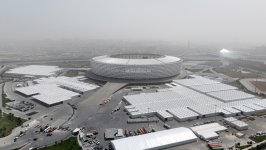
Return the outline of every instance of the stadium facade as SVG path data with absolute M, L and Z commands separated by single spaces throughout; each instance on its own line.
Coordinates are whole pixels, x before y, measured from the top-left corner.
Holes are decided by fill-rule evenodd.
M 179 74 L 181 70 L 182 64 L 182 60 L 179 58 L 171 56 L 155 54 L 118 54 L 116 55 L 111 55 L 109 56 L 105 55 L 92 58 L 91 63 L 92 72 L 97 75 L 110 78 L 137 80 L 154 79 L 173 77 Z

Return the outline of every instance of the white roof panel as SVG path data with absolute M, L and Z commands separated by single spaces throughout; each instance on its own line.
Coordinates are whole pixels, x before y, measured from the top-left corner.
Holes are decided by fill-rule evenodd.
M 28 65 L 30 66 L 25 66 L 19 67 L 12 69 L 9 70 L 5 73 L 14 74 L 28 75 L 45 76 L 50 76 L 54 74 L 56 74 L 54 73 L 63 69 L 56 66 L 52 66 L 36 65 Z
M 229 118 L 224 118 L 225 121 L 230 122 L 236 121 L 237 119 L 233 117 L 227 117 Z
M 226 130 L 226 129 L 225 127 L 220 125 L 221 124 L 215 123 L 209 123 L 211 124 L 206 124 L 193 127 L 191 127 L 192 130 L 196 132 L 201 131 L 211 131 L 216 132 Z
M 245 106 L 252 109 L 260 111 L 265 110 L 266 110 L 266 108 L 265 108 L 261 106 L 256 105 L 251 103 L 247 104 L 242 104 Z
M 32 97 L 40 101 L 49 105 L 68 100 L 75 96 L 77 96 L 80 94 L 64 89 L 63 89 L 58 86 L 54 84 L 39 84 L 31 86 L 18 88 L 15 90 L 29 96 L 34 94 L 38 94 L 33 96 Z
M 240 111 L 231 107 L 223 107 L 223 109 L 230 112 L 234 114 L 240 113 Z
M 177 108 L 175 109 L 170 109 L 168 110 L 169 112 L 170 113 L 176 117 L 180 119 L 191 118 L 191 117 L 195 117 L 199 116 L 198 114 L 186 108 Z
M 248 99 L 250 98 L 254 98 L 255 96 L 238 90 L 226 90 L 228 91 L 225 91 L 211 92 L 207 94 L 210 95 L 221 100 L 225 102 L 240 100 Z
M 233 124 L 239 127 L 247 127 L 248 125 L 248 124 L 242 121 L 238 120 L 231 122 Z
M 112 145 L 114 146 L 115 150 L 136 150 L 153 149 L 157 149 L 180 145 L 186 143 L 195 142 L 197 138 L 193 132 L 189 129 L 184 127 L 180 127 L 180 128 L 171 129 L 167 130 L 150 133 L 147 134 L 130 137 L 120 139 L 111 141 Z M 130 145 L 135 145 L 133 146 L 128 146 Z
M 221 124 L 215 123 L 209 123 L 211 124 L 206 124 L 193 127 L 191 127 L 191 130 L 196 133 L 196 134 L 201 136 L 205 138 L 206 139 L 214 138 L 218 136 L 216 133 L 216 132 L 223 131 L 227 129 L 226 127 L 219 125 Z
M 201 85 L 193 86 L 189 87 L 195 90 L 198 91 L 205 93 L 213 92 L 217 91 L 232 90 L 237 89 L 237 87 L 235 87 L 221 83 L 216 83 L 218 84 L 209 84 Z
M 220 83 L 220 82 L 208 79 L 200 76 L 194 76 L 196 75 L 192 76 L 193 77 L 195 78 L 184 79 L 176 80 L 173 81 L 175 82 L 182 85 L 190 87 L 191 86 L 201 85 L 214 84 Z
M 249 113 L 250 112 L 254 112 L 255 110 L 247 107 L 245 106 L 239 105 L 241 106 L 234 106 L 233 108 L 240 110 L 242 112 Z
M 169 113 L 163 110 L 164 111 L 159 111 L 157 112 L 159 116 L 160 116 L 166 119 L 167 118 L 174 118 L 172 117 L 174 116 Z
M 74 91 L 84 92 L 92 90 L 98 88 L 99 86 L 94 84 L 86 83 L 80 81 L 78 80 L 82 77 L 73 77 L 59 76 L 61 77 L 56 77 L 42 78 L 34 80 L 36 82 L 42 84 L 56 84 L 60 86 L 65 87 L 69 89 L 76 90 Z
M 195 85 L 188 87 L 178 84 L 175 86 L 166 90 L 164 88 L 164 92 L 148 93 L 143 93 L 136 95 L 128 95 L 123 97 L 125 101 L 129 103 L 131 106 L 125 107 L 129 113 L 133 116 L 150 114 L 154 114 L 160 111 L 166 111 L 170 113 L 175 117 L 179 119 L 184 119 L 201 115 L 206 115 L 206 116 L 222 114 L 228 115 L 235 114 L 246 111 L 249 112 L 264 110 L 266 107 L 266 100 L 262 100 L 255 98 L 255 96 L 241 91 L 235 90 L 226 90 L 232 87 L 223 84 L 214 82 L 216 83 L 199 85 L 197 87 L 205 87 L 203 91 L 210 91 L 211 87 L 220 86 L 216 90 L 226 89 L 225 91 L 209 92 L 214 95 L 217 96 L 217 99 L 213 96 L 207 95 L 210 93 L 199 92 L 190 88 L 195 88 Z M 204 80 L 203 77 L 193 76 L 194 78 L 187 80 L 194 80 L 195 77 L 201 82 Z M 207 79 L 207 83 L 213 82 Z M 224 100 L 219 99 L 219 101 L 218 96 Z M 204 90 L 207 86 L 207 90 Z M 131 108 L 134 107 L 134 109 Z
M 106 56 L 102 56 L 94 57 L 93 60 L 104 63 L 116 64 L 125 65 L 154 65 L 168 63 L 179 61 L 181 61 L 181 59 L 176 57 L 170 56 L 165 55 L 165 56 L 160 57 L 156 58 L 142 59 L 137 59 L 119 58 L 111 57 L 104 55 Z

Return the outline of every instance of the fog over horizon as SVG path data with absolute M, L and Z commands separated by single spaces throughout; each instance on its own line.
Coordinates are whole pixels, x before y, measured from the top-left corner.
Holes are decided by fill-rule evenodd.
M 65 39 L 84 40 L 93 40 L 97 39 L 131 41 L 165 41 L 185 45 L 189 42 L 196 45 L 200 45 L 237 46 L 242 48 L 246 46 L 259 46 L 266 45 L 266 8 L 266 0 L 131 0 L 35 0 L 0 0 L 0 41 L 5 42 L 26 41 L 59 40 Z

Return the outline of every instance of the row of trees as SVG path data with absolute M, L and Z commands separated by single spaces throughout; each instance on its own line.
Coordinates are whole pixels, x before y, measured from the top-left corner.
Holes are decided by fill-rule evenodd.
M 0 123 L 1 127 L 0 128 L 0 138 L 3 137 L 4 137 L 10 134 L 13 128 L 16 128 L 14 127 L 19 126 L 23 124 L 24 120 L 20 118 L 13 116 L 15 115 L 11 113 L 7 114 L 3 114 L 1 110 L 0 111 L 1 115 L 0 116 L 0 121 L 1 119 Z M 1 123 L 5 123 L 3 124 L 1 126 Z
M 10 113 L 8 114 L 6 115 L 8 116 L 6 116 L 8 120 L 13 121 L 15 122 L 17 126 L 21 125 L 23 123 L 23 119 L 19 118 L 20 117 L 15 117 L 14 114 Z

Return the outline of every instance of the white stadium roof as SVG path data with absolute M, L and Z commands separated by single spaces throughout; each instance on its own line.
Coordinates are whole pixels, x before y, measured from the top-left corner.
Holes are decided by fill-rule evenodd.
M 102 56 L 94 57 L 93 60 L 104 63 L 115 64 L 119 64 L 124 65 L 122 64 L 133 65 L 150 65 L 161 64 L 175 62 L 177 61 L 181 61 L 181 59 L 176 57 L 171 56 L 163 55 L 159 57 L 143 59 L 138 59 L 122 58 L 112 57 L 105 55 L 106 56 Z
M 50 76 L 54 74 L 56 74 L 54 73 L 63 69 L 56 66 L 52 66 L 38 65 L 30 65 L 28 66 L 23 66 L 8 70 L 6 73 L 11 74 L 18 74 L 25 75 L 42 76 Z
M 176 146 L 193 142 L 195 142 L 197 138 L 193 132 L 189 129 L 184 127 L 180 127 L 180 128 L 171 129 L 167 130 L 150 133 L 147 134 L 130 137 L 120 139 L 111 141 L 112 144 L 115 150 L 134 150 L 155 149 L 161 149 Z

